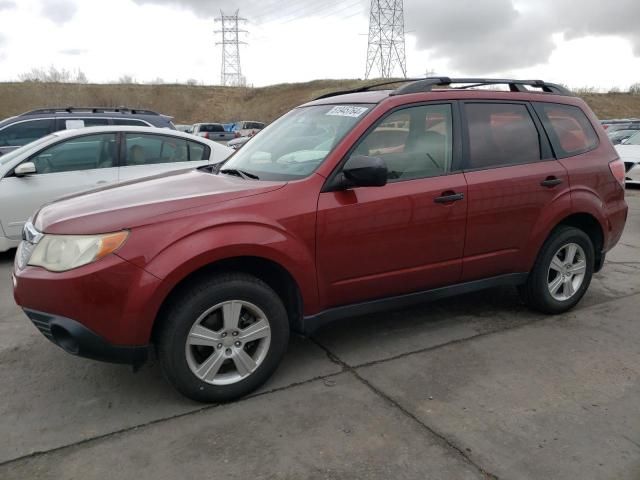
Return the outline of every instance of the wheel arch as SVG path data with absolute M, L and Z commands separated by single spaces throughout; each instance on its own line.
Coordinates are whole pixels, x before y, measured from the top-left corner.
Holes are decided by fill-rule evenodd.
M 583 231 L 588 235 L 592 242 L 594 247 L 595 261 L 595 266 L 594 271 L 599 271 L 602 267 L 604 255 L 603 249 L 605 240 L 603 227 L 596 217 L 589 213 L 583 212 L 575 213 L 563 219 L 554 229 L 561 225 L 571 226 Z
M 585 232 L 589 237 L 594 245 L 595 261 L 595 272 L 601 269 L 604 258 L 603 248 L 605 239 L 603 226 L 596 216 L 589 212 L 581 211 L 582 212 L 566 213 L 560 216 L 550 223 L 552 226 L 546 229 L 535 237 L 533 241 L 533 248 L 530 249 L 531 254 L 527 261 L 525 271 L 530 271 L 533 267 L 534 263 L 546 241 L 559 226 L 571 226 Z
M 294 331 L 301 331 L 304 306 L 303 298 L 300 287 L 292 274 L 283 266 L 274 260 L 259 256 L 245 255 L 225 258 L 203 265 L 189 273 L 172 286 L 162 301 L 155 317 L 150 336 L 151 340 L 155 341 L 160 324 L 159 320 L 174 298 L 180 295 L 189 285 L 216 274 L 227 272 L 237 272 L 251 275 L 261 280 L 274 290 L 284 304 L 290 323 L 290 328 Z

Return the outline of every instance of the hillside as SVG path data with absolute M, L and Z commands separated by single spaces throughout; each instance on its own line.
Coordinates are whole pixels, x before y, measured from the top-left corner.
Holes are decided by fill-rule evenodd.
M 176 123 L 192 123 L 198 121 L 228 121 L 244 119 L 271 121 L 293 107 L 326 92 L 356 87 L 366 83 L 358 80 L 318 80 L 306 83 L 283 84 L 260 88 L 236 87 L 169 85 L 60 84 L 32 83 L 0 83 L 0 119 L 40 107 L 61 106 L 125 106 L 151 109 L 174 116 Z M 617 94 L 599 94 L 589 93 L 583 96 L 600 118 L 620 118 L 640 115 L 640 95 Z

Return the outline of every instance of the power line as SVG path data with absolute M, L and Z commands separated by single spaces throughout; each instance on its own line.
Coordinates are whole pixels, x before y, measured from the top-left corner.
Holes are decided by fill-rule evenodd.
M 366 68 L 365 73 L 365 79 L 370 78 L 371 73 L 376 74 L 381 78 L 392 78 L 398 66 L 402 77 L 406 78 L 405 32 L 404 27 L 403 0 L 371 0 Z
M 214 32 L 221 35 L 221 41 L 216 43 L 216 45 L 222 45 L 222 55 L 221 84 L 225 86 L 245 86 L 246 80 L 242 74 L 240 60 L 240 44 L 247 44 L 239 39 L 240 33 L 247 33 L 247 30 L 243 30 L 239 29 L 239 24 L 248 21 L 244 18 L 239 17 L 239 10 L 236 10 L 235 15 L 225 15 L 222 10 L 219 17 L 214 20 L 221 23 L 221 29 Z

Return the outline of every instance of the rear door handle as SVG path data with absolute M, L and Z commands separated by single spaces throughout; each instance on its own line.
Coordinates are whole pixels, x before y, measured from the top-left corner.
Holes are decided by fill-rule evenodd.
M 540 185 L 548 188 L 552 188 L 556 186 L 561 184 L 563 182 L 562 179 L 560 179 L 554 176 L 549 176 L 551 177 L 548 177 L 540 183 Z
M 450 203 L 465 199 L 464 198 L 464 193 L 444 192 L 441 196 L 435 198 L 433 202 L 442 204 L 446 203 Z

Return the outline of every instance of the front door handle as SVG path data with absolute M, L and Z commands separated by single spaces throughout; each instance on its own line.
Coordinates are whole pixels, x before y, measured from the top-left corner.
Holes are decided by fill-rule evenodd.
M 563 182 L 562 179 L 560 179 L 554 176 L 550 176 L 543 180 L 540 184 L 540 185 L 548 188 L 552 188 L 556 186 L 561 184 Z
M 96 182 L 96 185 L 103 185 L 109 183 L 105 180 L 101 180 L 101 181 Z
M 455 202 L 464 199 L 464 194 L 462 193 L 448 192 L 442 192 L 444 193 L 440 196 L 435 198 L 434 201 L 435 203 L 439 203 L 443 204 Z

